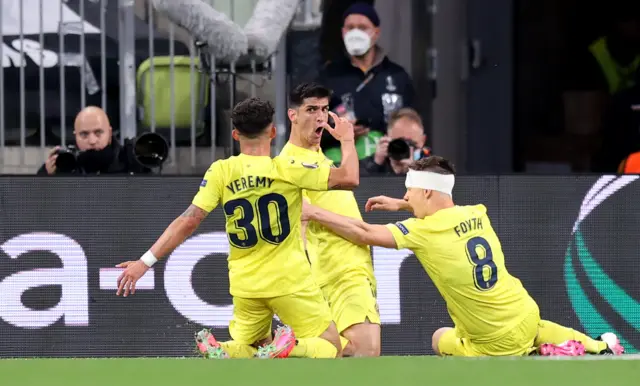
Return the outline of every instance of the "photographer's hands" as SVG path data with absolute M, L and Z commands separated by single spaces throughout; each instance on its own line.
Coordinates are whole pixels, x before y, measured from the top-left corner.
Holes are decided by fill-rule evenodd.
M 48 156 L 45 162 L 45 168 L 47 172 L 47 174 L 51 175 L 55 174 L 57 168 L 56 167 L 56 161 L 58 157 L 57 152 L 60 148 L 60 146 L 56 146 L 55 148 L 50 151 Z
M 383 165 L 388 156 L 388 146 L 391 139 L 387 136 L 383 136 L 379 141 L 376 147 L 376 150 L 374 156 L 374 162 L 378 165 Z

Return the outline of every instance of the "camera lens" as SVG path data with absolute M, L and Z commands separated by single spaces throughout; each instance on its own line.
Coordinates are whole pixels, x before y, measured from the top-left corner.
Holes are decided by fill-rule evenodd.
M 401 138 L 397 138 L 389 142 L 388 146 L 388 150 L 389 158 L 398 161 L 405 159 L 410 158 L 411 154 L 410 153 L 410 145 L 405 139 Z
M 167 158 L 169 150 L 169 146 L 166 140 L 161 135 L 154 133 L 144 133 L 135 140 L 134 149 L 134 154 L 138 162 L 143 166 L 152 168 L 161 166 Z
M 58 156 L 56 160 L 56 168 L 58 172 L 63 173 L 67 173 L 71 172 L 75 170 L 77 165 L 77 161 L 76 157 L 74 153 L 68 150 L 64 150 L 59 152 L 58 151 Z

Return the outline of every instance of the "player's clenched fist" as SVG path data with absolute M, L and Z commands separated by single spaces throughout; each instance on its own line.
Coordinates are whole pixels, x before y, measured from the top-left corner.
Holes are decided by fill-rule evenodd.
M 117 282 L 118 288 L 116 295 L 119 296 L 122 292 L 124 297 L 127 297 L 129 293 L 134 294 L 136 282 L 148 271 L 149 267 L 141 260 L 134 261 L 128 261 L 115 266 L 119 268 L 126 268 L 118 278 Z
M 347 141 L 354 140 L 354 129 L 353 125 L 347 118 L 343 118 L 339 117 L 333 112 L 329 112 L 329 114 L 333 119 L 335 123 L 335 127 L 331 127 L 328 123 L 324 122 L 322 125 L 331 135 L 339 141 Z
M 407 202 L 400 199 L 396 199 L 385 196 L 378 196 L 369 198 L 365 205 L 366 212 L 377 211 L 395 211 L 408 210 L 409 206 Z

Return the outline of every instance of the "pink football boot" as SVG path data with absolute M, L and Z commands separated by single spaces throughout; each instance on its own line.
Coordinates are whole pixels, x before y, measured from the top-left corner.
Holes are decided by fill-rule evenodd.
M 197 333 L 195 338 L 196 342 L 196 347 L 199 354 L 208 359 L 226 359 L 230 357 L 228 355 L 221 346 L 216 340 L 209 330 L 204 329 Z
M 290 327 L 286 326 L 281 326 L 276 329 L 272 343 L 263 346 L 259 348 L 256 357 L 261 359 L 278 358 L 287 358 L 295 346 L 296 344 L 296 339 L 294 334 Z
M 570 340 L 559 344 L 553 344 L 547 343 L 540 346 L 538 350 L 539 355 L 544 356 L 581 356 L 585 355 L 585 350 L 584 346 L 579 342 L 574 340 Z

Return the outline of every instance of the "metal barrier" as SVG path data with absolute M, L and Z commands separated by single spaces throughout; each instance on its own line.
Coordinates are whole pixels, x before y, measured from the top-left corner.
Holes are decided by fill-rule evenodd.
M 141 0 L 2 0 L 0 11 L 1 56 L 4 70 L 0 72 L 0 173 L 7 172 L 2 166 L 10 165 L 30 174 L 45 160 L 48 147 L 73 143 L 73 121 L 78 111 L 88 105 L 96 105 L 105 109 L 120 140 L 148 131 L 162 133 L 170 143 L 170 163 L 183 162 L 187 171 L 215 160 L 218 143 L 223 139 L 226 157 L 232 154 L 233 142 L 225 124 L 219 120 L 221 107 L 211 102 L 220 99 L 220 88 L 227 80 L 231 106 L 235 101 L 237 77 L 250 83 L 250 94 L 255 96 L 261 83 L 257 78 L 275 74 L 278 138 L 274 153 L 282 147 L 286 130 L 286 60 L 283 42 L 279 51 L 269 63 L 256 64 L 243 69 L 215 66 L 215 58 L 210 58 L 214 71 L 209 74 L 200 70 L 202 66 L 194 41 L 186 32 L 158 15 L 149 2 Z M 296 26 L 317 22 L 318 0 L 304 0 L 301 4 Z M 230 16 L 234 18 L 234 1 L 230 0 Z

